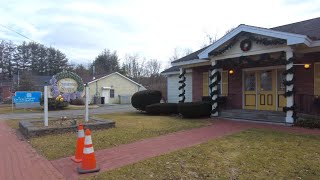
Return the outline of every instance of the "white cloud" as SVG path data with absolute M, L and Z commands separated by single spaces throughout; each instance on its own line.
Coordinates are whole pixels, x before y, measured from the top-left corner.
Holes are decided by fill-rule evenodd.
M 222 1 L 203 0 L 193 1 L 171 0 L 153 1 L 141 0 L 107 1 L 109 2 L 95 0 L 89 1 L 57 1 L 23 0 L 9 3 L 5 1 L 0 2 L 0 20 L 1 24 L 9 26 L 35 40 L 46 45 L 60 48 L 74 62 L 82 62 L 86 64 L 88 60 L 92 60 L 105 48 L 117 51 L 122 58 L 127 53 L 137 53 L 148 58 L 154 58 L 166 63 L 171 55 L 175 47 L 198 49 L 204 44 L 206 34 L 220 37 L 229 29 L 244 24 L 270 28 L 276 26 L 312 18 L 319 16 L 320 2 L 315 0 L 302 1 L 292 0 L 286 0 L 280 1 L 276 0 L 262 1 L 251 0 L 247 1 L 226 0 Z M 0 38 L 10 38 L 17 41 L 25 39 L 2 28 L 0 28 Z

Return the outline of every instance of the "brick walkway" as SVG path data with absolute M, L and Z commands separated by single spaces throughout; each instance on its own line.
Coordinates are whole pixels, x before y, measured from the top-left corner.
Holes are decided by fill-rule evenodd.
M 264 128 L 288 132 L 306 134 L 320 135 L 320 130 L 314 130 L 276 125 L 262 124 L 247 122 L 243 122 L 223 120 L 216 120 L 214 125 L 190 130 L 182 131 L 158 137 L 143 140 L 107 149 L 96 151 L 97 161 L 100 166 L 102 171 L 110 170 L 140 161 L 152 157 L 206 142 L 211 139 L 213 139 L 239 132 L 251 128 Z M 4 179 L 8 180 L 13 179 L 30 179 L 34 180 L 41 179 L 78 179 L 79 176 L 75 169 L 79 164 L 73 163 L 69 157 L 56 160 L 50 162 L 36 153 L 34 149 L 26 142 L 19 139 L 15 132 L 8 127 L 4 122 L 0 122 L 0 179 Z
M 26 142 L 19 139 L 14 130 L 13 130 L 4 123 L 6 122 L 0 122 L 0 179 L 11 180 L 11 179 L 18 180 L 22 179 L 25 180 L 31 179 L 30 180 L 44 179 L 46 180 L 53 179 L 51 180 L 60 179 L 64 179 L 64 177 L 54 168 L 50 162 L 41 156 Z
M 102 171 L 110 170 L 140 161 L 145 159 L 174 151 L 180 149 L 203 143 L 209 140 L 232 134 L 238 132 L 251 128 L 264 128 L 288 132 L 308 134 L 320 135 L 320 130 L 313 130 L 293 127 L 289 127 L 278 125 L 261 124 L 248 122 L 243 122 L 223 120 L 218 120 L 214 125 L 206 127 L 183 131 L 162 136 L 143 140 L 136 142 L 115 147 L 98 151 L 95 152 L 97 158 L 97 162 L 100 166 Z M 69 157 L 52 161 L 52 164 L 68 179 L 77 179 L 79 176 L 75 169 L 78 165 L 72 162 Z

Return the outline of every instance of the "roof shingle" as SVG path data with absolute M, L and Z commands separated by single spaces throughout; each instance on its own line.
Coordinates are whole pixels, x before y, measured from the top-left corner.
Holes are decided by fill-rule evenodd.
M 307 20 L 289 24 L 271 28 L 270 29 L 278 31 L 291 33 L 305 35 L 309 37 L 310 39 L 315 40 L 319 40 L 320 38 L 320 17 L 316 18 L 315 18 Z

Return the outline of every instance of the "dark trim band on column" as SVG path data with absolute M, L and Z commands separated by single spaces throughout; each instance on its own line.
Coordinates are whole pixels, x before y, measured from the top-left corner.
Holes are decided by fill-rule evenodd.
M 217 104 L 216 105 L 211 111 L 211 114 L 214 114 L 218 112 L 218 96 L 220 93 L 218 89 L 214 90 L 213 91 L 213 87 L 217 86 L 219 83 L 221 79 L 221 76 L 219 71 L 217 71 L 213 74 L 212 75 L 212 71 L 217 70 L 217 64 L 215 65 L 210 67 L 210 74 L 211 72 L 209 79 L 210 77 L 210 83 L 209 88 L 210 86 L 211 105 Z M 216 81 L 212 82 L 212 81 L 215 77 L 216 79 Z M 216 99 L 213 99 L 213 98 L 216 94 Z
M 295 69 L 293 65 L 291 68 L 284 71 L 283 74 L 284 75 L 292 74 L 293 75 L 293 79 L 288 81 L 285 79 L 283 83 L 286 87 L 285 94 L 284 92 L 284 97 L 289 97 L 293 96 L 294 97 L 295 90 L 294 87 L 289 91 L 287 91 L 288 86 L 294 86 L 294 79 L 295 81 L 294 73 Z M 294 102 L 293 105 L 290 107 L 287 106 L 283 107 L 283 112 L 292 111 L 293 111 L 292 117 L 295 122 L 297 118 L 296 108 Z M 294 54 L 293 57 L 289 58 L 285 63 L 285 65 L 290 65 L 288 64 L 294 63 L 295 59 Z
M 182 90 L 182 91 L 179 95 L 180 101 L 179 99 L 179 103 L 181 103 L 185 102 L 185 89 L 184 89 L 186 85 L 185 83 L 186 79 L 185 74 L 186 74 L 186 70 L 184 69 L 182 69 L 182 72 L 179 76 L 179 80 L 180 78 L 179 83 L 180 85 L 178 89 L 180 90 L 178 91 Z M 182 96 L 182 100 L 181 98 Z

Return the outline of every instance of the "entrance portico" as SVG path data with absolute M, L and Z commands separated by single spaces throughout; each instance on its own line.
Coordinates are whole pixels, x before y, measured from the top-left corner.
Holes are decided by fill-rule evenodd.
M 285 112 L 284 123 L 292 124 L 296 116 L 297 109 L 294 102 L 299 96 L 299 102 L 310 104 L 311 100 L 312 94 L 305 96 L 300 90 L 296 91 L 303 95 L 295 95 L 294 81 L 300 77 L 295 78 L 295 71 L 302 73 L 303 66 L 295 67 L 294 63 L 306 63 L 311 67 L 309 71 L 315 71 L 315 73 L 308 73 L 310 77 L 319 71 L 312 68 L 320 61 L 320 58 L 304 58 L 305 54 L 318 53 L 320 49 L 316 44 L 320 42 L 314 42 L 304 35 L 294 34 L 267 29 L 243 25 L 240 25 L 232 31 L 213 44 L 200 51 L 197 55 L 198 59 L 192 59 L 188 61 L 178 62 L 173 62 L 172 65 L 192 71 L 193 84 L 199 84 L 198 80 L 202 80 L 202 87 L 193 87 L 193 101 L 199 100 L 199 93 L 203 96 L 210 96 L 212 100 L 212 116 L 219 116 L 219 112 L 224 108 L 264 111 Z M 224 107 L 218 107 L 221 102 L 221 96 L 226 102 Z M 300 89 L 301 84 L 297 84 L 297 89 Z

